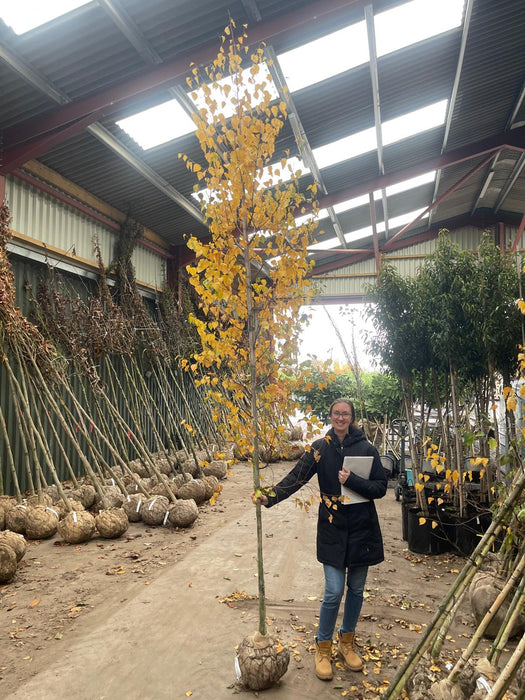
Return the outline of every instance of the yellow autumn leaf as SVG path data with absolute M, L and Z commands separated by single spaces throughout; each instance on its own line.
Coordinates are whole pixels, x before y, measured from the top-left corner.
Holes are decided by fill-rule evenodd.
M 419 523 L 419 525 L 424 525 L 426 522 L 426 518 L 424 517 L 420 517 L 418 521 Z

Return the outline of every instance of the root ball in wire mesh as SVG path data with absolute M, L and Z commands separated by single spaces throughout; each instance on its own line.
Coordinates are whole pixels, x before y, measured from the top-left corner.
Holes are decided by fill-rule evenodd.
M 5 511 L 5 528 L 18 533 L 23 534 L 25 533 L 27 506 L 23 504 L 18 504 Z
M 53 508 L 57 513 L 60 520 L 68 514 L 71 510 L 80 511 L 85 510 L 81 502 L 72 498 L 67 498 L 66 500 L 70 507 L 68 508 L 66 503 L 60 499 L 53 507 Z
M 227 462 L 224 460 L 215 460 L 204 466 L 202 470 L 205 476 L 214 476 L 220 480 L 226 478 L 227 474 Z
M 174 494 L 176 490 L 175 486 L 171 486 L 171 492 L 169 487 L 163 483 L 158 483 L 150 490 L 150 495 L 160 495 L 164 496 L 170 500 L 172 499 L 172 494 Z
M 126 514 L 129 522 L 139 522 L 141 519 L 140 509 L 142 504 L 146 497 L 142 494 L 136 493 L 138 494 L 129 494 L 123 504 L 122 508 Z
M 209 500 L 219 488 L 219 482 L 217 477 L 211 475 L 209 476 L 204 476 L 199 480 L 204 484 L 205 488 L 205 500 Z
M 168 498 L 158 495 L 160 496 L 153 496 L 144 500 L 141 506 L 140 511 L 141 518 L 143 522 L 149 525 L 162 525 L 164 521 L 170 505 Z
M 76 489 L 72 491 L 71 495 L 73 499 L 80 501 L 85 509 L 89 508 L 94 504 L 96 495 L 96 491 L 94 487 L 90 484 L 82 484 Z
M 117 486 L 101 486 L 101 490 L 104 496 L 103 500 L 97 491 L 93 508 L 97 511 L 109 508 L 117 508 L 121 507 L 125 499 L 125 497 Z
M 35 540 L 48 539 L 56 534 L 58 526 L 59 518 L 57 511 L 50 507 L 40 505 L 36 505 L 32 507 L 28 507 L 26 514 L 26 525 L 25 532 L 27 539 Z
M 58 532 L 62 539 L 68 543 L 73 544 L 81 543 L 89 540 L 95 531 L 95 518 L 89 511 L 73 511 L 67 514 L 63 519 L 59 521 Z
M 128 518 L 123 508 L 110 508 L 112 509 L 103 510 L 95 516 L 95 525 L 97 530 L 101 537 L 108 539 L 117 538 L 126 532 L 129 526 Z
M 199 513 L 197 503 L 192 499 L 181 499 L 172 504 L 169 509 L 168 520 L 169 524 L 175 527 L 179 527 L 183 528 L 188 527 L 193 524 L 197 518 Z
M 177 499 L 193 499 L 197 505 L 205 501 L 206 488 L 203 482 L 199 480 L 193 479 L 185 483 L 177 489 L 176 493 Z
M 28 497 L 24 503 L 28 506 L 37 506 L 35 505 L 52 506 L 53 502 L 52 496 L 46 493 L 42 493 L 41 498 L 36 494 Z
M 195 461 L 193 456 L 181 463 L 181 470 L 192 477 L 196 477 L 200 475 L 201 469 Z
M 287 670 L 290 656 L 288 648 L 284 647 L 277 638 L 257 632 L 253 635 L 245 638 L 238 647 L 237 659 L 241 674 L 241 681 L 248 689 L 257 691 L 269 688 L 277 683 Z
M 131 470 L 141 478 L 146 478 L 150 476 L 150 470 L 143 464 L 137 460 L 136 461 L 130 462 L 129 466 Z
M 6 544 L 11 547 L 15 553 L 18 562 L 22 560 L 27 550 L 27 543 L 24 535 L 9 530 L 0 531 L 0 543 Z
M 7 544 L 3 542 L 0 542 L 0 584 L 11 582 L 16 572 L 17 566 L 17 558 L 13 549 Z

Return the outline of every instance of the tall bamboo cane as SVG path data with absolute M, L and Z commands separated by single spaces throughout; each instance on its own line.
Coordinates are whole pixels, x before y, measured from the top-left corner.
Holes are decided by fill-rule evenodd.
M 406 681 L 414 668 L 429 646 L 436 632 L 436 627 L 446 619 L 449 611 L 454 605 L 458 597 L 467 587 L 490 549 L 506 518 L 525 487 L 525 472 L 521 472 L 516 479 L 513 487 L 498 511 L 485 534 L 468 560 L 439 607 L 418 644 L 414 646 L 402 667 L 398 671 L 389 688 L 383 696 L 383 700 L 394 700 L 399 697 L 404 688 Z
M 504 620 L 487 656 L 487 658 L 493 665 L 497 665 L 502 652 L 506 645 L 518 617 L 523 614 L 523 610 L 525 606 L 525 575 L 521 580 L 516 590 Z

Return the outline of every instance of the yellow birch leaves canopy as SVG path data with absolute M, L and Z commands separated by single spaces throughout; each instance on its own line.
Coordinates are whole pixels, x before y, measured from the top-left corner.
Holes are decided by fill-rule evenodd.
M 194 66 L 189 83 L 205 104 L 194 117 L 203 158 L 200 163 L 183 156 L 189 170 L 195 173 L 197 181 L 195 188 L 209 226 L 210 238 L 204 241 L 191 237 L 187 244 L 195 254 L 195 261 L 187 267 L 190 282 L 200 297 L 200 313 L 190 318 L 198 330 L 202 345 L 193 365 L 202 373 L 214 400 L 227 409 L 228 421 L 224 420 L 224 410 L 216 414 L 232 438 L 252 430 L 245 408 L 250 402 L 248 330 L 253 330 L 255 337 L 256 397 L 260 420 L 258 428 L 263 435 L 274 430 L 279 418 L 294 411 L 290 387 L 285 375 L 296 359 L 298 335 L 300 331 L 299 307 L 308 301 L 310 284 L 307 278 L 310 267 L 307 250 L 315 227 L 315 186 L 310 186 L 304 195 L 297 186 L 301 172 L 292 172 L 285 154 L 275 155 L 276 139 L 287 118 L 286 102 L 269 81 L 263 46 L 250 52 L 244 30 L 239 32 L 232 21 L 227 28 L 216 61 L 202 71 Z M 305 205 L 313 212 L 312 220 L 298 226 L 294 218 L 305 211 Z

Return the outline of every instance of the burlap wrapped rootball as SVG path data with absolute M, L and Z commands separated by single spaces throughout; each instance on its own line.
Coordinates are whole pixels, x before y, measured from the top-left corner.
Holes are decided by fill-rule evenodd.
M 303 438 L 303 429 L 301 426 L 297 425 L 293 426 L 290 432 L 290 440 L 293 441 L 301 441 Z
M 220 480 L 224 479 L 227 475 L 227 462 L 224 460 L 215 460 L 204 466 L 202 470 L 205 476 L 214 476 Z
M 481 571 L 475 575 L 469 587 L 469 600 L 477 626 L 493 604 L 505 585 L 505 578 L 501 575 L 492 571 Z M 500 606 L 485 630 L 484 636 L 491 639 L 495 638 L 504 620 L 508 610 L 509 604 L 509 597 Z M 525 615 L 522 611 L 514 620 L 510 635 L 510 639 L 517 635 L 521 635 L 525 630 Z
M 25 526 L 27 507 L 25 504 L 18 504 L 5 511 L 5 528 L 18 533 L 23 534 L 25 533 Z
M 125 533 L 129 526 L 128 518 L 123 508 L 112 508 L 110 509 L 104 510 L 95 516 L 95 525 L 97 530 L 101 537 L 108 539 L 121 537 L 120 536 Z
M 203 482 L 199 480 L 193 479 L 185 483 L 177 489 L 176 493 L 177 499 L 193 499 L 197 505 L 205 501 L 206 488 Z
M 90 539 L 95 531 L 95 519 L 92 514 L 85 510 L 83 511 L 73 511 L 67 514 L 63 519 L 59 521 L 58 532 L 61 538 L 68 543 L 72 544 L 76 544 L 84 542 Z
M 17 568 L 17 560 L 16 555 L 12 548 L 7 544 L 3 542 L 0 542 L 0 584 L 2 584 L 10 582 L 14 576 Z
M 219 482 L 217 477 L 211 475 L 209 476 L 204 476 L 199 480 L 204 484 L 205 488 L 205 500 L 209 500 L 219 488 Z
M 174 496 L 176 489 L 175 485 L 167 485 L 163 483 L 157 483 L 150 491 L 150 496 L 159 495 L 165 496 L 168 500 L 172 500 Z
M 303 442 L 299 441 L 291 441 L 284 444 L 282 448 L 281 455 L 284 460 L 292 461 L 296 461 L 301 458 L 305 451 L 305 446 Z
M 253 636 L 245 638 L 238 647 L 237 658 L 241 672 L 241 680 L 246 687 L 255 691 L 266 689 L 276 684 L 285 673 L 289 663 L 289 650 L 280 643 L 276 638 L 256 632 Z
M 92 508 L 97 511 L 109 508 L 117 508 L 121 507 L 125 499 L 124 495 L 117 486 L 103 486 L 101 488 L 104 498 L 97 492 L 95 497 L 95 501 Z
M 47 539 L 55 535 L 57 531 L 59 519 L 57 511 L 50 507 L 39 505 L 27 508 L 26 517 L 26 521 L 25 534 L 28 539 L 35 540 Z
M 59 500 L 53 507 L 53 508 L 57 513 L 60 520 L 73 510 L 78 511 L 86 510 L 85 509 L 81 502 L 72 498 L 66 498 L 67 504 L 63 500 Z
M 199 512 L 196 502 L 192 499 L 187 499 L 183 500 L 178 500 L 170 506 L 169 510 L 168 519 L 168 523 L 174 527 L 189 527 L 197 519 Z
M 173 473 L 173 469 L 172 465 L 169 460 L 165 457 L 160 457 L 155 460 L 155 465 L 159 472 L 165 475 L 170 475 Z
M 123 504 L 122 507 L 127 517 L 129 522 L 139 522 L 141 519 L 140 508 L 142 504 L 143 500 L 145 500 L 145 495 L 140 493 L 134 494 L 129 494 Z
M 6 544 L 12 548 L 15 553 L 18 562 L 21 561 L 25 554 L 27 549 L 27 543 L 23 535 L 9 530 L 0 531 L 0 543 Z
M 166 516 L 170 503 L 167 497 L 161 496 L 152 496 L 143 502 L 140 509 L 141 520 L 148 525 L 160 525 L 164 524 Z
M 130 468 L 134 473 L 140 477 L 145 478 L 150 476 L 150 470 L 143 464 L 137 460 L 129 464 Z
M 77 500 L 83 505 L 84 509 L 89 509 L 94 504 L 96 495 L 96 491 L 94 487 L 90 484 L 82 484 L 76 489 L 72 491 L 71 496 L 74 500 Z
M 52 496 L 46 493 L 42 493 L 41 496 L 37 495 L 37 494 L 30 496 L 25 500 L 25 504 L 29 506 L 43 505 L 44 506 L 53 506 L 53 501 Z
M 193 478 L 200 476 L 201 472 L 201 468 L 194 460 L 193 456 L 184 461 L 180 463 L 180 468 L 181 472 Z

